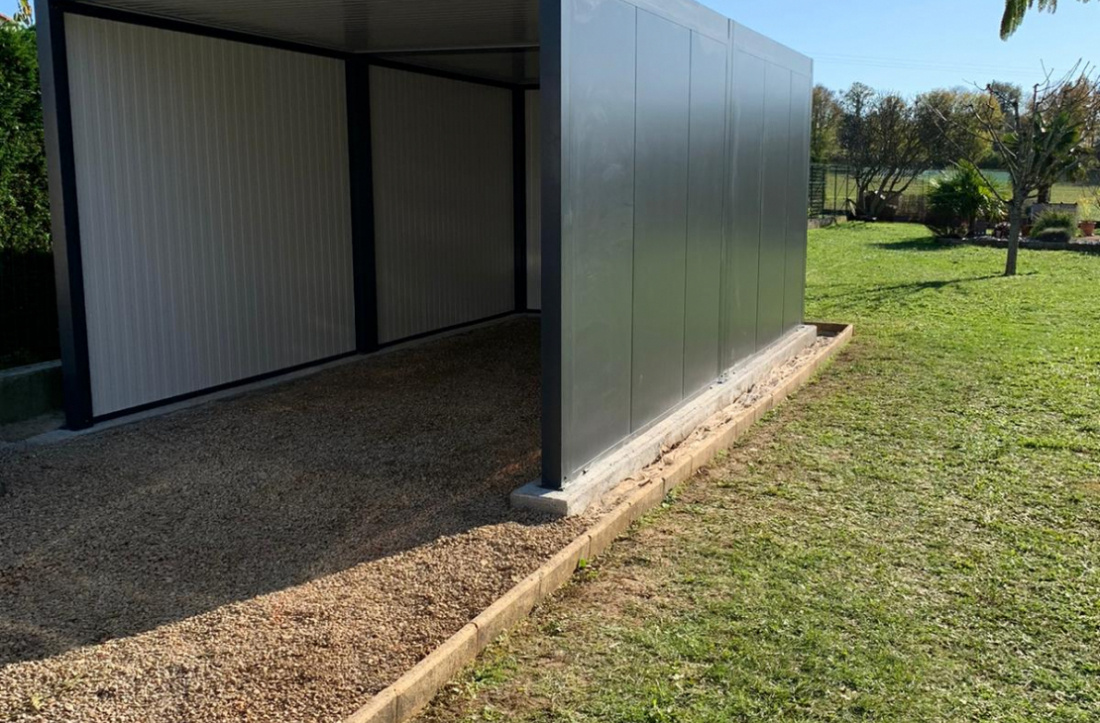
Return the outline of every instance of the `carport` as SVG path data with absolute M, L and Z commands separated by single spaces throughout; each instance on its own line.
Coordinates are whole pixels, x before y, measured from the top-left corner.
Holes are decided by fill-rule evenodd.
M 514 314 L 541 312 L 542 487 L 566 488 L 748 363 L 776 363 L 775 348 L 802 337 L 812 63 L 806 58 L 688 0 L 42 0 L 38 12 L 68 425 L 76 430 L 123 415 Z

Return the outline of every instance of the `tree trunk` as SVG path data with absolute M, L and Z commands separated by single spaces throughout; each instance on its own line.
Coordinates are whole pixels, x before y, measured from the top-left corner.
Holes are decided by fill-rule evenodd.
M 1017 260 L 1023 220 L 1023 200 L 1018 201 L 1014 199 L 1010 205 L 1009 215 L 1010 225 L 1008 241 L 1008 249 L 1005 272 L 1004 276 L 1014 276 L 1017 272 Z
M 1051 205 L 1052 185 L 1043 185 L 1038 188 L 1037 195 L 1037 203 L 1043 205 Z

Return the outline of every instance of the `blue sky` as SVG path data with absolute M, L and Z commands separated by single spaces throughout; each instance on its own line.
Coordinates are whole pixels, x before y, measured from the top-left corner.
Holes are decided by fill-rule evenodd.
M 1064 72 L 1080 58 L 1100 60 L 1100 1 L 1087 4 L 1063 0 L 1056 15 L 1033 13 L 1013 39 L 1002 43 L 997 33 L 1004 0 L 751 0 L 704 0 L 707 4 L 738 21 L 815 58 L 816 80 L 833 88 L 845 88 L 857 79 L 878 88 L 912 94 L 936 87 L 949 87 L 997 79 L 1026 84 L 1040 80 L 1042 63 Z M 15 0 L 0 0 L 0 12 L 13 13 Z
M 711 7 L 814 58 L 816 81 L 833 88 L 843 88 L 858 80 L 877 88 L 911 94 L 937 87 L 950 87 L 998 79 L 1023 84 L 1035 83 L 1042 78 L 1042 65 L 1066 72 L 1080 59 L 1100 61 L 1100 3 L 1083 4 L 1070 0 L 1061 0 L 1057 14 L 1031 13 L 1017 34 L 1007 42 L 999 40 L 999 22 L 1005 5 L 1002 0 L 704 0 Z

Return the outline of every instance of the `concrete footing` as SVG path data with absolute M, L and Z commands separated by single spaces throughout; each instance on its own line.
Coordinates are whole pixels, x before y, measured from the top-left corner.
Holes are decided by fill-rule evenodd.
M 791 331 L 779 340 L 726 372 L 718 381 L 673 412 L 635 435 L 624 444 L 595 461 L 575 480 L 560 491 L 543 488 L 537 480 L 512 492 L 511 499 L 513 506 L 565 516 L 581 514 L 594 502 L 625 479 L 659 459 L 663 452 L 686 439 L 698 426 L 714 414 L 734 403 L 777 368 L 811 346 L 817 338 L 817 326 L 803 325 Z
M 61 363 L 56 361 L 0 371 L 0 424 L 10 424 L 34 418 L 60 409 L 62 402 L 62 386 Z

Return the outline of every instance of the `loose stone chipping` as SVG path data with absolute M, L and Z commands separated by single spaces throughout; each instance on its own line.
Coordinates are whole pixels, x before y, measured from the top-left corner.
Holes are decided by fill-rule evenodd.
M 0 451 L 0 470 L 10 490 L 0 501 L 0 721 L 338 721 L 391 682 L 572 539 L 586 522 L 556 521 L 511 510 L 507 493 L 537 474 L 539 462 L 539 323 L 520 320 L 340 367 L 281 387 L 45 447 Z
M 799 371 L 795 359 L 619 490 L 584 517 L 550 520 L 512 511 L 505 500 L 513 486 L 538 472 L 538 323 L 523 320 L 359 363 L 281 387 L 50 447 L 0 451 L 0 471 L 13 487 L 0 511 L 0 721 L 339 720 L 355 711 L 598 520 L 624 497 L 647 485 L 662 485 L 665 471 L 690 457 L 711 432 Z

